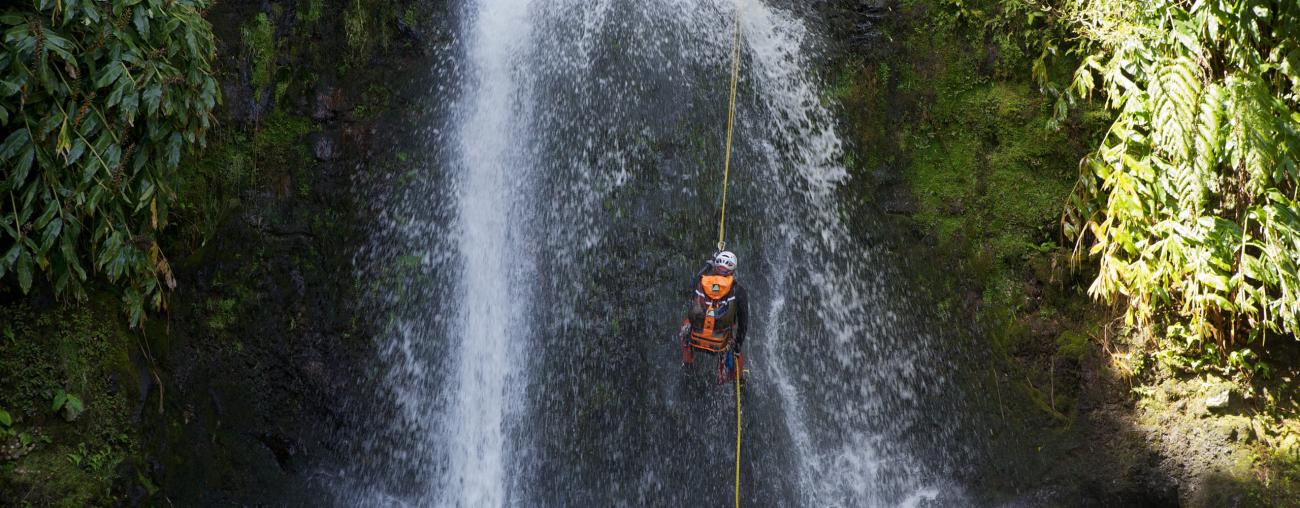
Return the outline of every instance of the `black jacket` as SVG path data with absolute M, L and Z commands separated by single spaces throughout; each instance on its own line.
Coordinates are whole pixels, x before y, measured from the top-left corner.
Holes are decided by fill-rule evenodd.
M 735 297 L 735 304 L 737 305 L 735 341 L 735 348 L 738 353 L 746 337 L 748 316 L 749 312 L 749 305 L 746 290 L 737 277 L 732 287 L 732 293 Z M 688 288 L 687 293 L 693 299 L 696 291 L 700 286 L 701 278 L 708 274 L 712 268 L 712 264 L 707 264 L 704 268 L 699 271 L 693 279 L 692 285 Z

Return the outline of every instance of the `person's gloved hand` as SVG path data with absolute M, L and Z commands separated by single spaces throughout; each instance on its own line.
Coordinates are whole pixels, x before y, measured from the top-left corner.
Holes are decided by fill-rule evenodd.
M 744 371 L 743 364 L 743 356 L 738 348 L 734 353 L 734 379 L 738 381 L 741 380 Z

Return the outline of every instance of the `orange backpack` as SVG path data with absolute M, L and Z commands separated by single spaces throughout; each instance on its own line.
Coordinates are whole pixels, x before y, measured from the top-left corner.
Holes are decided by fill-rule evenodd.
M 731 294 L 734 283 L 734 276 L 709 275 L 700 278 L 700 286 L 696 290 L 696 297 L 691 307 L 690 318 L 691 325 L 690 346 L 715 353 L 725 351 L 729 345 L 736 322 L 735 296 Z

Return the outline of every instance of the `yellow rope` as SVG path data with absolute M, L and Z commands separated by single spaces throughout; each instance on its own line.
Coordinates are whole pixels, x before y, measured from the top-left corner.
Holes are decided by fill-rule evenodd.
M 740 60 L 740 40 L 741 36 L 740 23 L 740 4 L 738 0 L 736 11 L 733 44 L 728 117 L 726 144 L 724 160 L 724 178 L 722 188 L 721 210 L 720 215 L 718 240 L 717 247 L 719 251 L 724 250 L 725 227 L 727 194 L 729 178 L 729 167 L 732 144 Z
M 735 108 L 739 76 L 741 41 L 740 11 L 743 0 L 738 0 L 735 15 L 728 115 L 726 145 L 724 159 L 724 169 L 717 250 L 722 251 L 725 247 L 725 227 L 730 158 L 732 146 L 735 116 Z M 733 376 L 736 398 L 736 434 L 734 499 L 736 508 L 740 508 L 740 476 L 742 433 L 742 413 L 740 379 L 744 372 L 739 372 L 740 367 L 738 358 L 733 366 L 739 375 Z
M 741 446 L 741 415 L 742 417 L 740 378 L 743 374 L 743 370 L 733 379 L 736 389 L 736 452 L 735 475 L 735 507 L 739 508 L 740 504 L 740 468 Z M 734 368 L 741 369 L 738 360 Z

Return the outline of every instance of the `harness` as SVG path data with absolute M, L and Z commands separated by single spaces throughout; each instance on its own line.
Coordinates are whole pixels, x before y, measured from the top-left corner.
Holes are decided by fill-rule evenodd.
M 701 277 L 699 287 L 695 290 L 696 296 L 690 312 L 691 328 L 689 342 L 692 347 L 714 353 L 723 352 L 729 347 L 736 324 L 737 307 L 734 305 L 736 297 L 732 293 L 734 282 L 734 276 L 709 275 Z

